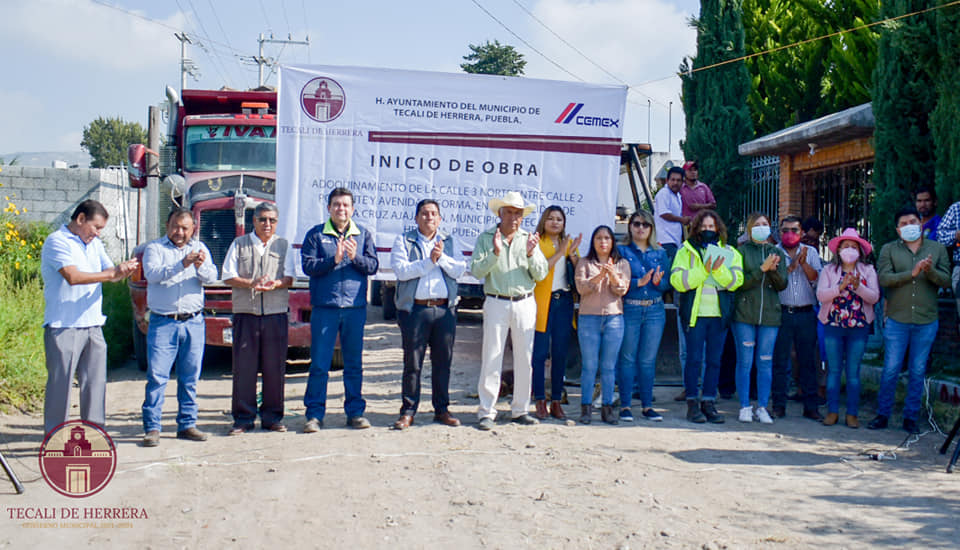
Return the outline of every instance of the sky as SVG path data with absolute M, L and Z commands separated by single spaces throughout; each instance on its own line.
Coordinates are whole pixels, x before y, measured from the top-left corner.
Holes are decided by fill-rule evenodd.
M 302 41 L 309 37 L 310 45 L 264 44 L 264 55 L 284 64 L 321 64 L 457 72 L 469 45 L 495 40 L 515 47 L 526 59 L 525 77 L 630 86 L 624 125 L 624 142 L 650 142 L 656 152 L 670 150 L 677 159 L 684 126 L 677 69 L 684 56 L 694 55 L 696 34 L 687 21 L 699 12 L 698 0 L 408 0 L 404 2 L 373 0 L 334 1 L 323 0 L 0 0 L 0 51 L 6 52 L 0 95 L 0 156 L 21 152 L 79 152 L 83 127 L 100 116 L 138 122 L 147 128 L 147 106 L 163 102 L 165 86 L 180 86 L 180 42 L 174 35 L 182 31 L 190 37 L 186 55 L 199 68 L 199 80 L 187 76 L 187 88 L 217 89 L 225 85 L 242 90 L 257 86 L 258 35 Z M 276 86 L 278 69 L 265 68 L 266 84 Z

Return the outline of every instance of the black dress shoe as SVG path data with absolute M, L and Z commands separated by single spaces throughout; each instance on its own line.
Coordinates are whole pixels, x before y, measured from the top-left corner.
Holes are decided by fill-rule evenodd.
M 774 405 L 771 410 L 770 413 L 773 418 L 782 418 L 786 416 L 786 407 L 784 406 Z
M 867 428 L 873 430 L 879 429 L 883 429 L 887 428 L 888 424 L 888 417 L 883 415 L 878 415 L 868 423 Z
M 821 415 L 817 409 L 808 409 L 803 411 L 803 417 L 819 422 L 823 421 L 824 417 Z
M 234 425 L 227 434 L 231 436 L 241 435 L 250 431 L 254 429 L 254 425 Z
M 903 429 L 910 434 L 919 434 L 920 430 L 916 421 L 911 419 L 903 419 Z

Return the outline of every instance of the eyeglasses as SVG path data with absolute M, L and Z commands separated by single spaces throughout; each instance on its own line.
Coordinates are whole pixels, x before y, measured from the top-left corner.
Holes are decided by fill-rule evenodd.
M 642 221 L 633 221 L 635 222 L 631 222 L 631 226 L 635 228 L 648 228 L 648 229 L 652 227 L 652 224 Z
M 278 223 L 278 218 L 261 217 L 257 217 L 256 220 L 261 223 L 268 224 L 266 223 L 274 224 L 274 225 Z
M 782 234 L 793 233 L 797 233 L 798 235 L 801 231 L 801 229 L 799 228 L 783 228 L 780 230 Z

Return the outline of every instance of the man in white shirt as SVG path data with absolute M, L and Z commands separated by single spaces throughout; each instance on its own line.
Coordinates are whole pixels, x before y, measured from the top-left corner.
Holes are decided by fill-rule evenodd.
M 102 313 L 102 282 L 123 280 L 139 267 L 135 258 L 115 266 L 107 255 L 99 236 L 109 216 L 104 206 L 96 200 L 85 200 L 76 207 L 69 223 L 48 236 L 41 250 L 41 273 L 44 283 L 45 312 L 44 317 L 44 345 L 47 373 L 44 410 L 44 428 L 46 434 L 69 419 L 71 389 L 74 376 L 79 378 L 81 419 L 103 426 L 105 419 L 105 399 L 107 348 L 101 329 L 107 318 Z
M 654 214 L 656 233 L 661 245 L 665 250 L 671 263 L 678 249 L 683 244 L 683 228 L 691 219 L 682 216 L 683 205 L 680 190 L 683 184 L 684 172 L 682 168 L 676 166 L 669 169 L 667 174 L 666 185 L 659 190 L 655 197 Z
M 224 259 L 222 277 L 225 284 L 232 287 L 233 327 L 232 427 L 228 435 L 239 435 L 253 429 L 258 414 L 257 399 L 257 372 L 262 374 L 262 400 L 259 413 L 263 429 L 278 432 L 283 432 L 285 370 L 288 341 L 289 288 L 292 284 L 295 273 L 294 255 L 288 241 L 275 235 L 278 219 L 278 209 L 274 204 L 263 202 L 256 206 L 253 214 L 254 232 L 236 238 L 231 244 Z
M 432 401 L 434 409 L 434 421 L 449 426 L 460 426 L 460 421 L 449 414 L 449 382 L 456 326 L 457 280 L 466 270 L 466 264 L 452 237 L 438 230 L 441 220 L 439 205 L 434 199 L 424 199 L 417 204 L 416 213 L 417 229 L 397 236 L 391 252 L 391 264 L 397 279 L 396 303 L 403 344 L 404 364 L 402 379 L 402 404 L 399 418 L 394 424 L 394 429 L 403 430 L 411 425 L 420 400 L 420 378 L 427 345 L 429 344 L 432 364 Z

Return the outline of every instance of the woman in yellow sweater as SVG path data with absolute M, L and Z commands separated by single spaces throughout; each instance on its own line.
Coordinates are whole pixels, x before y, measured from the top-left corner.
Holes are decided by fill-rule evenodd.
M 534 294 L 537 305 L 537 317 L 532 360 L 532 385 L 536 409 L 535 416 L 541 420 L 548 417 L 545 390 L 545 362 L 549 350 L 551 358 L 551 398 L 549 415 L 562 420 L 565 416 L 560 403 L 563 390 L 563 382 L 570 336 L 572 331 L 573 301 L 571 290 L 572 271 L 579 259 L 578 249 L 583 235 L 573 238 L 565 232 L 566 217 L 561 207 L 554 205 L 545 209 L 535 230 L 541 236 L 539 245 L 548 261 L 549 270 L 546 277 L 535 285 Z

